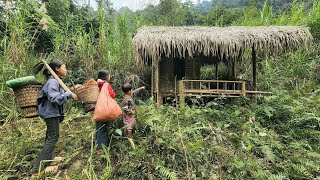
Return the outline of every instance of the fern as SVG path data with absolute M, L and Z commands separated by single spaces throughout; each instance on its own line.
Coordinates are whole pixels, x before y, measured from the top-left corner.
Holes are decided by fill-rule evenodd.
M 281 173 L 279 174 L 274 175 L 276 174 L 274 174 L 270 175 L 267 179 L 272 180 L 281 180 L 288 179 L 287 176 Z
M 311 179 L 313 177 L 311 173 L 310 173 L 306 167 L 300 164 L 297 164 L 291 163 L 290 166 L 292 169 L 291 174 L 290 172 L 290 177 L 291 175 L 293 179 L 298 179 L 305 178 L 309 179 L 309 178 Z
M 272 150 L 269 146 L 265 145 L 261 147 L 262 151 L 265 155 L 266 159 L 273 162 L 276 160 L 276 157 Z
M 310 173 L 314 174 L 318 172 L 320 172 L 320 167 L 319 163 L 313 161 L 305 158 L 301 158 L 300 162 L 303 166 L 307 168 Z
M 255 179 L 259 179 L 263 180 L 264 179 L 268 179 L 268 178 L 270 175 L 270 173 L 264 170 L 260 169 L 256 170 L 258 171 L 253 171 L 253 173 L 252 173 Z
M 156 168 L 156 169 L 160 174 L 161 175 L 167 178 L 167 179 L 174 180 L 178 180 L 178 178 L 175 172 L 174 172 L 168 168 L 165 167 L 161 165 L 157 165 Z

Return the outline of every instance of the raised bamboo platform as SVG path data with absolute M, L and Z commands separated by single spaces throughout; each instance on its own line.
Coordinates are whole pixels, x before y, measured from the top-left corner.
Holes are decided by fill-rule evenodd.
M 178 82 L 179 100 L 179 104 L 181 108 L 185 108 L 185 98 L 188 97 L 194 97 L 198 96 L 203 97 L 217 97 L 223 95 L 224 95 L 228 98 L 246 97 L 248 95 L 252 95 L 255 100 L 257 94 L 264 95 L 270 95 L 273 93 L 271 92 L 260 91 L 252 90 L 247 90 L 246 87 L 246 81 L 238 81 L 218 80 L 181 80 Z

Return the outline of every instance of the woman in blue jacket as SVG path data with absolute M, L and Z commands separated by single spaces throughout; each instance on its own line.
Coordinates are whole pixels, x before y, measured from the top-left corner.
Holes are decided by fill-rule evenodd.
M 40 117 L 45 121 L 47 129 L 46 132 L 46 140 L 38 158 L 35 163 L 32 169 L 33 176 L 38 174 L 36 174 L 39 170 L 40 162 L 44 160 L 51 160 L 53 155 L 54 147 L 59 137 L 59 123 L 63 120 L 64 116 L 64 110 L 63 105 L 68 99 L 73 98 L 74 100 L 78 100 L 76 94 L 69 92 L 64 92 L 60 86 L 57 80 L 53 78 L 47 69 L 42 72 L 47 78 L 47 82 L 43 87 L 37 98 L 38 100 L 38 109 Z M 52 61 L 49 65 L 56 74 L 61 78 L 66 77 L 67 73 L 66 65 L 58 61 Z M 46 167 L 48 163 L 43 163 L 42 170 Z

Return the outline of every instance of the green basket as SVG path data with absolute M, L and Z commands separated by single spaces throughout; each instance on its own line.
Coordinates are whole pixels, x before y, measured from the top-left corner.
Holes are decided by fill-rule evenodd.
M 40 84 L 34 76 L 25 76 L 27 77 L 16 78 L 18 79 L 8 80 L 6 83 L 6 85 L 15 90 L 28 85 L 40 85 L 41 83 Z

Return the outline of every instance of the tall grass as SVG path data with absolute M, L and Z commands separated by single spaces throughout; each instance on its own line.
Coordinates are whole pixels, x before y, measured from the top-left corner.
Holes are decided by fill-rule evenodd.
M 39 32 L 38 31 L 38 26 L 35 21 L 39 16 L 32 17 L 28 10 L 34 6 L 34 4 L 22 3 L 18 3 L 16 9 L 1 12 L 1 21 L 4 27 L 3 26 L 4 31 L 1 32 L 0 47 L 1 52 L 0 57 L 0 61 L 1 67 L 0 72 L 1 76 L 0 83 L 1 88 L 0 95 L 1 107 L 0 114 L 1 120 L 12 119 L 15 110 L 13 102 L 14 102 L 12 92 L 9 88 L 5 86 L 5 82 L 10 79 L 27 75 L 27 72 L 31 70 L 31 63 L 34 62 L 34 55 L 32 54 L 33 48 L 33 44 L 35 41 Z
M 133 149 L 129 145 L 126 138 L 119 137 L 114 129 L 123 128 L 120 121 L 112 123 L 111 135 L 113 139 L 104 157 L 98 157 L 94 154 L 93 129 L 89 114 L 84 116 L 82 111 L 68 104 L 68 115 L 61 127 L 61 134 L 56 153 L 67 158 L 60 166 L 60 172 L 46 175 L 47 178 L 80 179 L 100 179 L 98 177 L 116 179 L 263 179 L 316 179 L 320 172 L 319 161 L 319 91 L 319 49 L 316 45 L 306 52 L 301 50 L 278 57 L 269 58 L 259 64 L 260 87 L 273 90 L 275 95 L 263 98 L 256 104 L 250 104 L 246 98 L 230 103 L 222 100 L 199 107 L 193 106 L 181 110 L 168 106 L 155 107 L 152 101 L 140 102 L 136 116 L 136 128 L 133 138 L 137 148 Z M 67 13 L 64 20 L 58 23 L 53 21 L 49 16 L 38 12 L 39 4 L 27 1 L 17 4 L 17 9 L 2 12 L 1 21 L 5 29 L 1 35 L 0 58 L 1 67 L 0 74 L 0 119 L 10 120 L 17 117 L 12 91 L 4 85 L 6 80 L 29 75 L 33 66 L 39 59 L 42 54 L 51 54 L 50 60 L 56 58 L 66 62 L 69 70 L 69 76 L 65 81 L 72 79 L 77 83 L 83 83 L 90 78 L 95 78 L 97 71 L 103 68 L 110 70 L 114 87 L 118 93 L 122 83 L 129 81 L 137 88 L 144 80 L 143 75 L 148 72 L 145 67 L 137 66 L 132 53 L 130 38 L 137 27 L 151 23 L 146 21 L 140 16 L 134 16 L 125 13 L 111 19 L 104 2 L 99 3 L 98 14 L 87 8 L 82 9 L 84 14 Z M 44 140 L 45 126 L 44 122 L 38 119 L 23 119 L 0 126 L 0 179 L 28 178 L 31 167 Z M 320 3 L 314 0 L 311 12 L 305 11 L 306 5 L 293 1 L 291 9 L 278 15 L 273 12 L 267 1 L 261 10 L 252 5 L 244 9 L 245 16 L 238 21 L 234 21 L 234 25 L 310 25 L 314 33 L 318 33 Z M 43 16 L 49 19 L 49 29 L 45 32 L 38 23 Z M 39 48 L 39 39 L 45 38 L 52 48 Z M 213 71 L 203 68 L 203 77 L 212 78 Z M 93 24 L 85 17 L 91 14 L 95 20 Z
M 317 18 L 319 15 L 319 1 L 313 1 L 311 10 L 305 6 L 304 2 L 297 2 L 297 0 L 293 0 L 290 9 L 279 14 L 274 14 L 272 10 L 272 6 L 270 6 L 268 0 L 266 0 L 263 5 L 261 10 L 258 9 L 255 4 L 244 8 L 244 17 L 237 20 L 232 25 L 241 25 L 252 26 L 259 25 L 257 26 L 266 25 L 293 25 L 291 26 L 300 25 L 305 26 L 313 22 L 313 23 L 318 22 Z M 317 32 L 317 30 L 314 31 Z

